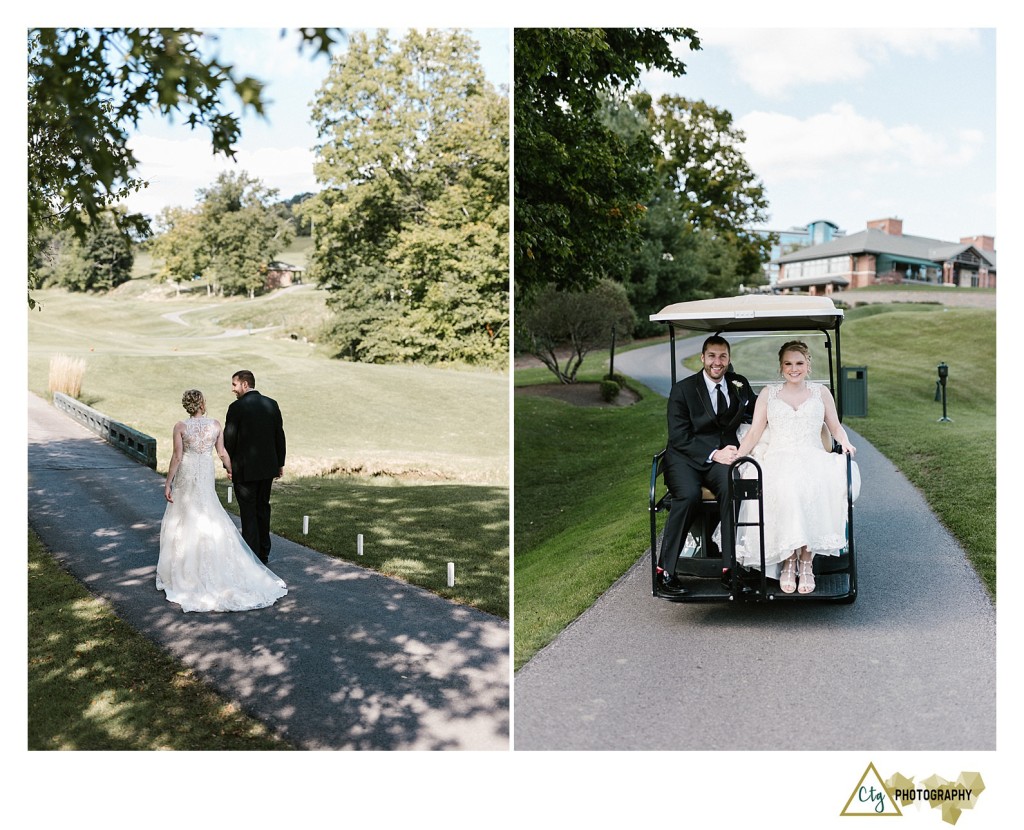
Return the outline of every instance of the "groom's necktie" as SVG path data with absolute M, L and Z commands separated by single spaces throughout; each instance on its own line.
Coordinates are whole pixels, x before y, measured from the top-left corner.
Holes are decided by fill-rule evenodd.
M 723 391 L 721 381 L 716 386 L 716 414 L 721 418 L 726 412 L 728 405 Z

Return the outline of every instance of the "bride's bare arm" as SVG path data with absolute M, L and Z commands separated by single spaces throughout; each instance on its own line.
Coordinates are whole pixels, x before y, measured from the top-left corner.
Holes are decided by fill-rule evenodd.
M 765 387 L 758 396 L 750 428 L 744 437 L 737 452 L 737 457 L 748 456 L 760 439 L 767 424 L 767 387 Z
M 232 470 L 230 457 L 224 445 L 223 432 L 220 428 L 220 423 L 215 421 L 218 432 L 216 442 L 216 449 L 218 456 L 221 460 L 229 480 L 232 478 Z
M 847 433 L 840 423 L 833 397 L 827 387 L 822 387 L 822 399 L 824 403 L 825 412 L 824 417 L 825 423 L 832 435 L 840 444 L 843 448 L 846 454 L 855 455 L 856 449 L 849 441 Z
M 171 493 L 173 480 L 182 458 L 183 450 L 183 441 L 182 437 L 184 429 L 183 421 L 175 424 L 172 434 L 172 442 L 173 450 L 168 472 L 165 482 L 165 497 L 168 502 L 174 502 Z

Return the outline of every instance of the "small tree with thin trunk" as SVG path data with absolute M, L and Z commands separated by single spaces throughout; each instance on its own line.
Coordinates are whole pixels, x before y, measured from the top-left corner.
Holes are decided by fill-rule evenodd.
M 549 285 L 539 291 L 521 313 L 521 330 L 529 351 L 540 360 L 564 384 L 576 383 L 576 376 L 585 356 L 593 350 L 610 344 L 613 328 L 619 337 L 630 334 L 635 323 L 635 317 L 622 284 L 609 280 L 601 280 L 589 291 L 561 290 Z

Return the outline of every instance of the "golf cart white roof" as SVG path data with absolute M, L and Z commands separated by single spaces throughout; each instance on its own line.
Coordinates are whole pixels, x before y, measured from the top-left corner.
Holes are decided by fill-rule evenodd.
M 669 305 L 649 318 L 652 322 L 665 322 L 681 328 L 704 332 L 737 331 L 760 331 L 819 329 L 837 330 L 843 318 L 843 311 L 837 308 L 830 298 L 803 294 L 781 295 L 750 294 L 741 296 L 692 301 Z

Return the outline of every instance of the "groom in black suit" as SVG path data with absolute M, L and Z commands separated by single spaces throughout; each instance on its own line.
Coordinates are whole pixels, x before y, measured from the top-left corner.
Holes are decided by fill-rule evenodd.
M 730 363 L 730 346 L 724 338 L 714 335 L 704 342 L 701 355 L 703 370 L 674 384 L 670 393 L 668 407 L 668 442 L 664 463 L 664 478 L 671 495 L 669 517 L 665 526 L 659 563 L 659 576 L 663 588 L 671 592 L 680 590 L 681 586 L 674 576 L 677 562 L 686 534 L 699 514 L 702 502 L 701 487 L 705 486 L 716 495 L 722 517 L 728 516 L 728 465 L 736 459 L 739 442 L 737 429 L 743 420 L 752 417 L 756 397 L 746 378 L 728 371 Z M 723 548 L 728 550 L 733 530 L 730 521 L 722 521 Z
M 265 565 L 268 561 L 271 546 L 270 525 L 270 497 L 273 480 L 283 475 L 286 447 L 282 416 L 276 401 L 260 394 L 255 388 L 255 380 L 252 372 L 243 369 L 232 376 L 232 390 L 237 400 L 228 407 L 223 434 L 225 447 L 231 459 L 232 469 L 230 476 L 238 499 L 243 538 L 252 550 Z

